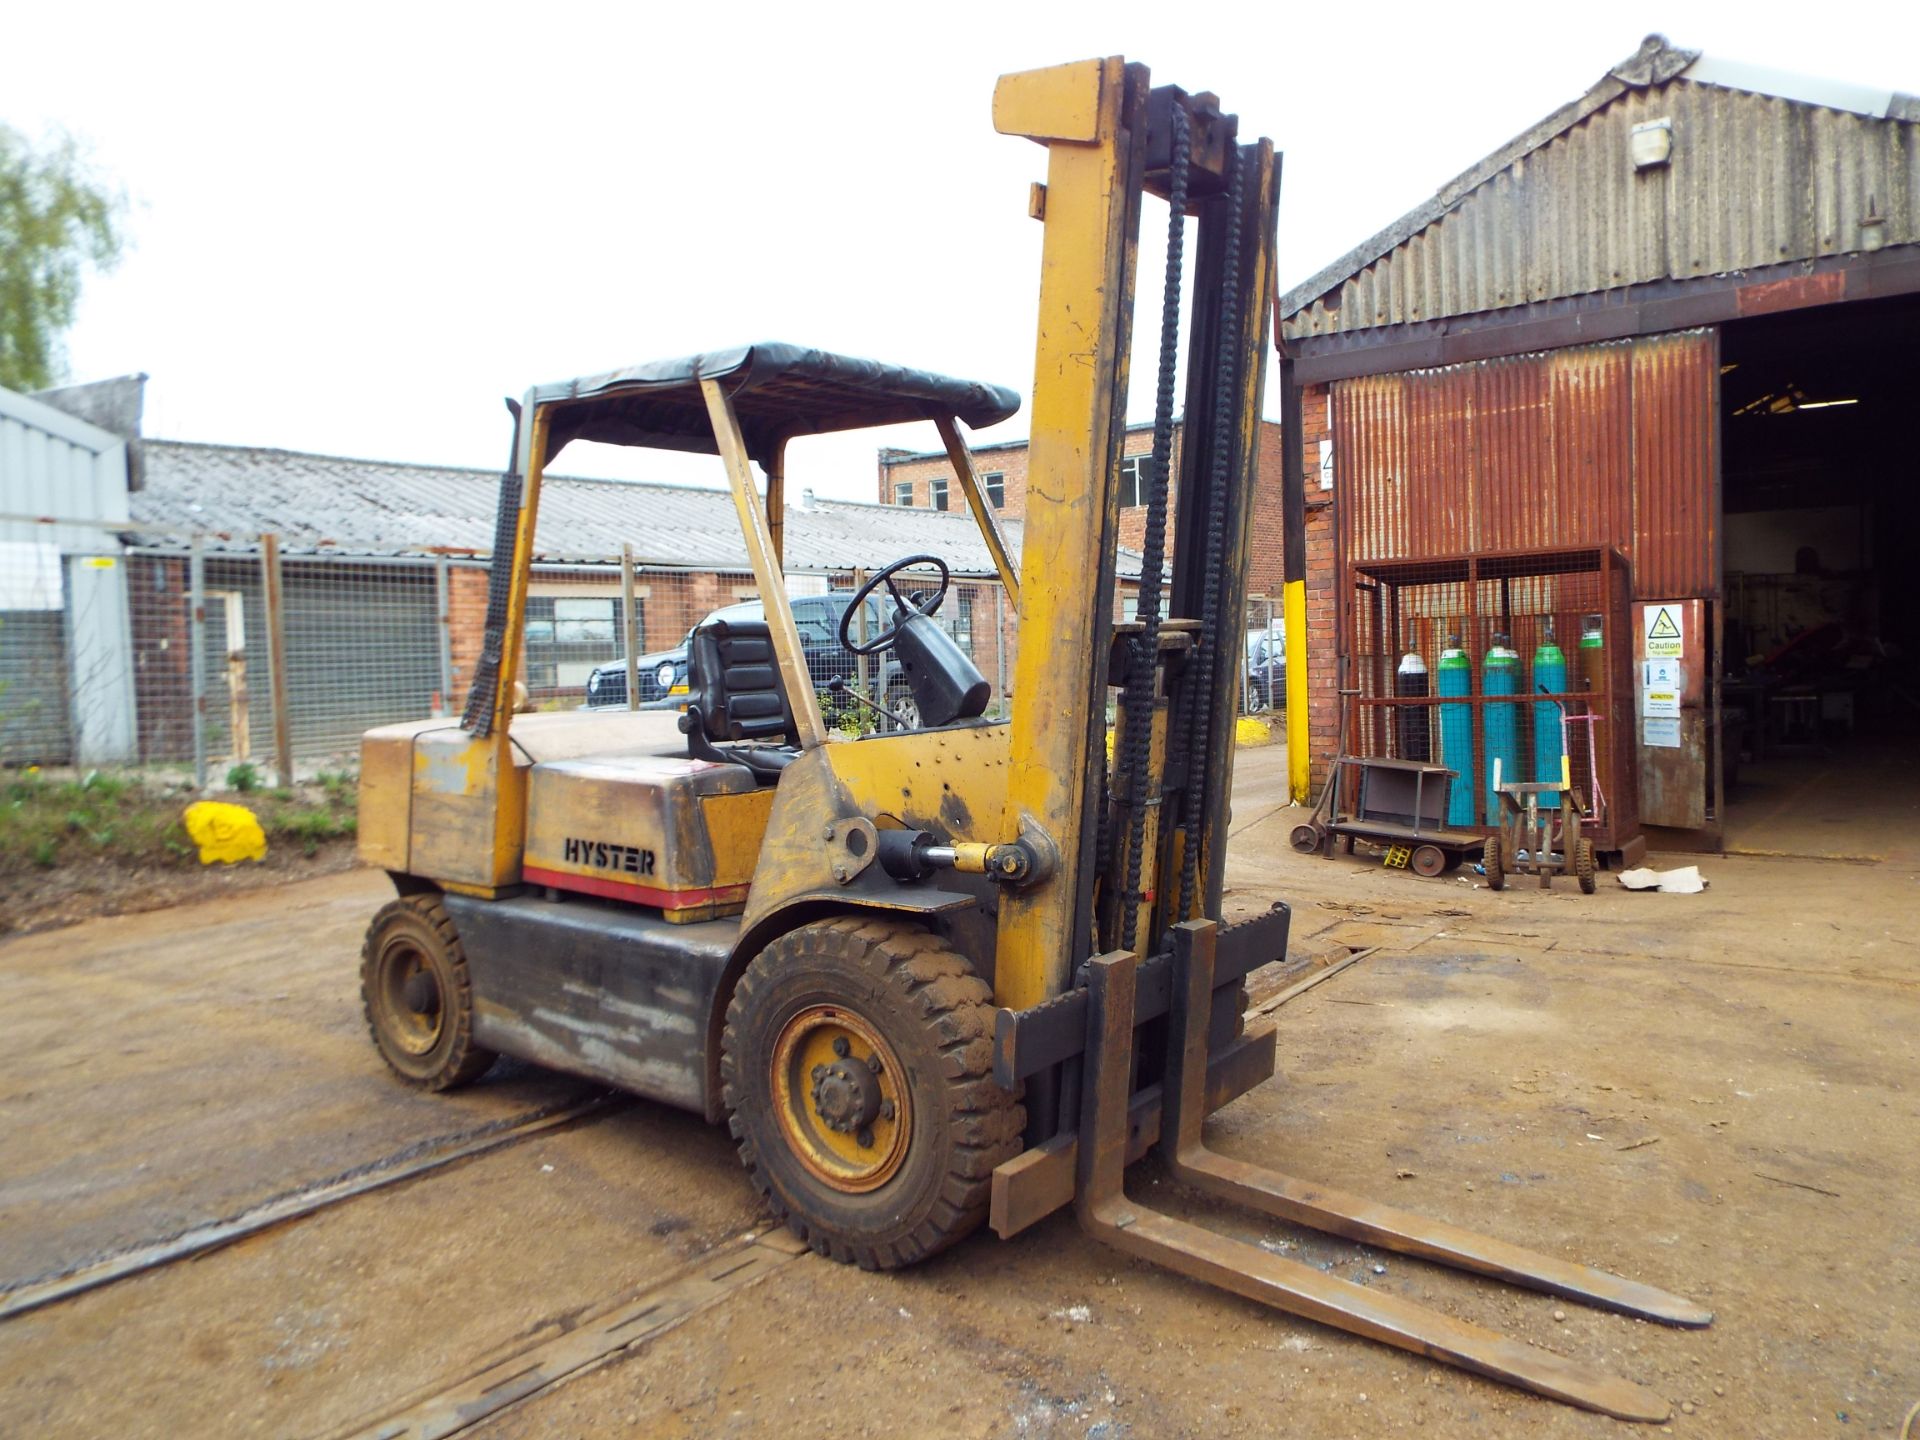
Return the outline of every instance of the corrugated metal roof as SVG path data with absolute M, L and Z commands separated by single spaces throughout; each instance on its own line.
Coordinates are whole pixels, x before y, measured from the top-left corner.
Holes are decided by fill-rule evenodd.
M 485 553 L 491 544 L 499 478 L 495 472 L 381 462 L 268 449 L 144 441 L 145 486 L 132 497 L 132 519 L 139 523 L 207 533 L 210 548 L 252 549 L 257 533 L 277 532 L 285 552 L 377 556 L 449 552 Z M 743 571 L 748 567 L 731 496 L 724 490 L 635 482 L 588 480 L 549 475 L 543 483 L 538 538 L 539 557 L 550 562 L 617 562 L 623 543 L 633 543 L 637 563 L 665 567 Z M 785 562 L 793 571 L 847 571 L 919 551 L 940 554 L 958 574 L 990 576 L 995 568 L 970 515 L 818 498 L 806 509 L 791 495 L 786 508 Z M 1009 546 L 1017 558 L 1022 530 L 1019 521 L 1002 521 Z M 1123 551 L 1121 574 L 1138 575 L 1139 557 Z
M 1704 58 L 1654 37 L 1583 95 L 1453 181 L 1426 203 L 1281 299 L 1282 331 L 1291 339 L 1434 320 L 1663 280 L 1682 280 L 1867 249 L 1863 222 L 1877 217 L 1881 246 L 1920 245 L 1920 101 L 1894 93 L 1783 76 Z M 1674 140 L 1669 163 L 1636 172 L 1628 149 L 1634 126 L 1665 119 Z M 1750 89 L 1764 83 L 1786 94 Z

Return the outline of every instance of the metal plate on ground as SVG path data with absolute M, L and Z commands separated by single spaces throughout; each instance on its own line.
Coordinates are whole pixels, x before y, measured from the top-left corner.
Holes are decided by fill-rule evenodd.
M 774 1230 L 719 1250 L 696 1264 L 571 1331 L 503 1359 L 453 1385 L 414 1401 L 401 1411 L 371 1425 L 345 1432 L 356 1440 L 438 1440 L 461 1433 L 473 1425 L 665 1331 L 806 1254 L 806 1246 L 783 1230 Z
M 288 1192 L 228 1218 L 195 1227 L 165 1239 L 114 1254 L 64 1273 L 0 1292 L 0 1321 L 117 1281 L 224 1246 L 267 1229 L 305 1217 L 327 1207 L 535 1137 L 582 1119 L 596 1118 L 626 1108 L 627 1098 L 609 1092 L 491 1124 L 435 1142 L 421 1152 L 403 1151 L 332 1180 Z
M 1336 923 L 1312 937 L 1315 944 L 1330 942 L 1351 950 L 1373 949 L 1408 949 L 1433 935 L 1439 927 L 1431 925 L 1400 924 L 1363 920 L 1349 920 Z

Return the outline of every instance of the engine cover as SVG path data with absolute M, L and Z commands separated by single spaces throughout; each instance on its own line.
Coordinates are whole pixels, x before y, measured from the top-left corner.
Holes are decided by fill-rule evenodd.
M 619 756 L 538 763 L 529 770 L 527 830 L 522 876 L 525 882 L 656 908 L 670 921 L 684 922 L 738 913 L 745 902 L 772 797 L 744 766 L 657 756 Z

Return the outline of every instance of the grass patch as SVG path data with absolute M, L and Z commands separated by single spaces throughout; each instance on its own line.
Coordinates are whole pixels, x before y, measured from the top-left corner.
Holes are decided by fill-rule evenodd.
M 46 873 L 68 866 L 102 860 L 127 867 L 198 868 L 198 850 L 185 831 L 181 813 L 198 797 L 189 789 L 154 778 L 94 772 L 79 778 L 50 778 L 35 770 L 0 773 L 0 879 Z M 312 857 L 326 844 L 356 834 L 356 776 L 341 772 L 322 775 L 313 784 L 290 789 L 255 790 L 228 798 L 254 811 L 271 846 L 284 845 Z

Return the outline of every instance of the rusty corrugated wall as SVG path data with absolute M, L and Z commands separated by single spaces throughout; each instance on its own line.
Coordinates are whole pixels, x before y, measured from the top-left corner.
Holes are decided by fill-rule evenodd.
M 1714 493 L 1718 348 L 1716 331 L 1696 330 L 1449 367 L 1336 382 L 1332 388 L 1340 593 L 1354 563 L 1575 546 L 1612 546 L 1628 558 L 1636 597 L 1714 597 L 1718 588 L 1717 497 Z
M 1466 190 L 1442 192 L 1445 208 L 1421 228 L 1353 271 L 1318 276 L 1282 299 L 1283 330 L 1290 339 L 1434 320 L 1665 280 L 1683 280 L 1859 251 L 1867 244 L 1863 221 L 1879 219 L 1877 242 L 1888 246 L 1920 244 L 1920 122 L 1865 114 L 1683 79 L 1624 93 L 1487 176 L 1470 173 Z M 1635 124 L 1670 119 L 1674 148 L 1669 164 L 1636 172 L 1628 145 Z

